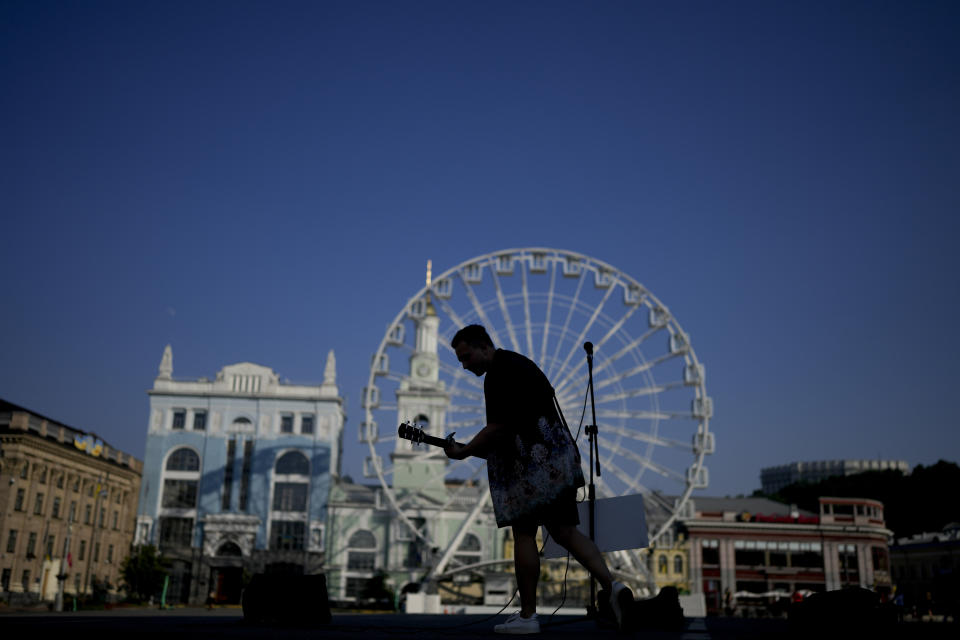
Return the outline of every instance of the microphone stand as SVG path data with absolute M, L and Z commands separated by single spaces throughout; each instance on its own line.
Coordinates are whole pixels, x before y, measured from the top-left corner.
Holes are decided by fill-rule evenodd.
M 588 387 L 590 395 L 592 423 L 586 426 L 586 433 L 588 437 L 589 455 L 590 459 L 588 492 L 589 536 L 590 540 L 595 543 L 596 538 L 595 525 L 596 503 L 596 489 L 594 481 L 594 468 L 598 478 L 601 474 L 598 444 L 598 432 L 596 422 L 593 375 L 593 346 L 591 342 L 587 342 L 583 345 L 587 355 L 588 373 Z M 587 618 L 598 619 L 599 617 L 596 602 L 596 580 L 591 574 L 590 583 L 590 601 L 587 608 Z

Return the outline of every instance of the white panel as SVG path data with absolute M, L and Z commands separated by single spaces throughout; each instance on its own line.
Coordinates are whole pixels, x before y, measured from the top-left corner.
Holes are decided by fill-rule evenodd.
M 463 270 L 462 275 L 465 281 L 472 284 L 480 283 L 482 279 L 482 266 L 478 263 L 474 263 L 465 266 Z
M 693 486 L 693 487 L 698 489 L 703 488 L 707 488 L 709 484 L 709 477 L 707 467 L 703 466 L 698 469 L 695 467 L 690 467 L 687 471 L 688 480 Z
M 684 370 L 684 383 L 688 385 L 696 385 L 702 383 L 704 380 L 704 366 L 701 364 L 688 364 Z
M 495 261 L 496 273 L 499 275 L 512 275 L 514 267 L 513 266 L 513 260 L 512 256 L 508 254 L 496 256 Z

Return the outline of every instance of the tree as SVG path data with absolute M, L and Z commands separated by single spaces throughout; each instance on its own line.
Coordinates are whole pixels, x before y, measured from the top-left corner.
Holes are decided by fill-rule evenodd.
M 157 551 L 156 547 L 149 545 L 142 545 L 134 550 L 123 562 L 121 568 L 121 573 L 125 582 L 123 586 L 130 599 L 140 601 L 148 600 L 152 596 L 158 593 L 162 587 L 164 579 L 167 574 L 166 561 Z

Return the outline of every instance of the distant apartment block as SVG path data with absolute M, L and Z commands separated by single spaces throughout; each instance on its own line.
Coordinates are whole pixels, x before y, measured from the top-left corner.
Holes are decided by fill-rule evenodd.
M 867 471 L 898 470 L 907 475 L 910 470 L 908 462 L 900 460 L 836 460 L 797 462 L 761 469 L 761 481 L 762 489 L 765 494 L 772 494 L 791 484 L 801 482 L 814 484 L 830 477 L 851 475 Z

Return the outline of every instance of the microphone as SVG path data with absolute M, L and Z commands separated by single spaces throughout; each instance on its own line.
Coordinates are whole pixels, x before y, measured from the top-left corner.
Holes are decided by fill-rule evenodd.
M 583 347 L 585 350 L 588 356 L 592 356 L 593 354 L 593 346 L 592 342 L 588 342 L 590 341 L 584 343 Z

